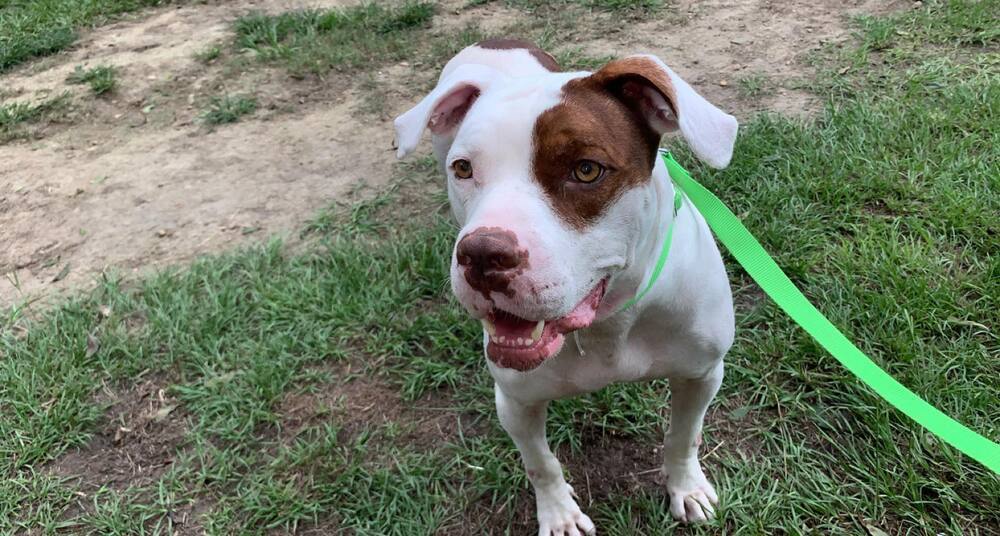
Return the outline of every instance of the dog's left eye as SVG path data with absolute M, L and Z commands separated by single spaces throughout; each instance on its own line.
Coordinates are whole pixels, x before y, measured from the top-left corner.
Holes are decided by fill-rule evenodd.
M 605 169 L 602 165 L 590 160 L 583 160 L 577 163 L 573 171 L 574 178 L 578 181 L 584 183 L 593 183 L 602 177 L 605 173 Z
M 464 179 L 470 178 L 473 174 L 473 169 L 471 164 L 472 163 L 465 159 L 458 159 L 452 163 L 452 168 L 457 178 Z

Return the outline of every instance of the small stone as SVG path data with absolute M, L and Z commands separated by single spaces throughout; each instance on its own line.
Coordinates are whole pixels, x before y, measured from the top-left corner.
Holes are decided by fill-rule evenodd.
M 718 82 L 718 85 L 722 87 L 727 87 L 729 84 L 727 80 L 722 80 Z

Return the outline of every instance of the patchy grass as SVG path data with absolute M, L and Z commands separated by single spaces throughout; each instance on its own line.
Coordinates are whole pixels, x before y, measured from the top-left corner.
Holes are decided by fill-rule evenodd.
M 201 114 L 202 120 L 209 125 L 215 125 L 233 123 L 237 121 L 242 117 L 256 111 L 257 106 L 257 102 L 255 98 L 241 95 L 225 95 L 211 98 L 208 104 Z
M 638 11 L 646 13 L 658 10 L 664 6 L 663 0 L 582 0 L 579 2 L 588 7 L 595 7 L 610 10 L 621 10 Z
M 533 10 L 537 8 L 561 7 L 570 5 L 574 5 L 619 13 L 636 15 L 649 14 L 659 10 L 667 4 L 664 0 L 501 0 L 505 5 Z M 483 5 L 498 1 L 499 0 L 470 0 L 466 5 L 470 7 Z
M 303 242 L 290 249 L 275 241 L 221 255 L 127 285 L 109 276 L 93 291 L 45 311 L 8 310 L 0 324 L 0 532 L 136 533 L 305 531 L 380 534 L 461 533 L 471 525 L 486 533 L 527 533 L 533 530 L 533 501 L 513 445 L 494 422 L 489 376 L 482 365 L 478 328 L 449 298 L 447 265 L 454 235 L 432 159 L 402 165 L 393 187 L 362 202 L 327 209 L 304 228 Z M 966 42 L 966 29 L 940 42 L 946 53 L 932 57 L 901 54 L 923 35 L 897 36 L 859 73 L 836 74 L 858 58 L 839 58 L 815 85 L 829 98 L 824 112 L 812 122 L 762 114 L 744 125 L 732 166 L 720 172 L 698 165 L 683 148 L 673 148 L 696 176 L 725 199 L 808 296 L 867 353 L 918 394 L 989 437 L 1000 436 L 999 340 L 1000 206 L 1000 72 L 993 53 Z M 686 532 L 859 534 L 874 527 L 889 533 L 996 533 L 1000 479 L 925 433 L 869 392 L 811 341 L 730 264 L 738 306 L 738 341 L 727 360 L 727 378 L 707 420 L 704 461 L 723 498 L 719 521 Z M 592 395 L 553 403 L 548 433 L 592 517 L 607 534 L 661 534 L 678 528 L 670 519 L 664 492 L 644 471 L 654 467 L 665 403 L 663 382 L 612 386 Z M 158 469 L 141 484 L 66 459 L 141 449 L 165 422 L 183 427 L 182 439 L 166 446 L 164 456 L 136 460 Z M 107 408 L 122 402 L 137 382 L 153 380 L 164 395 L 135 405 L 177 408 L 141 427 Z M 964 4 L 932 5 L 938 18 L 949 21 Z M 926 14 L 917 11 L 891 20 L 902 29 Z M 960 28 L 977 28 L 976 21 L 958 18 Z
M 752 98 L 773 93 L 774 91 L 774 84 L 766 75 L 759 73 L 755 73 L 737 79 L 737 89 L 741 97 L 746 98 Z
M 254 14 L 240 18 L 235 25 L 236 43 L 239 48 L 254 51 L 261 60 L 283 63 L 294 73 L 322 73 L 332 69 L 348 69 L 404 58 L 418 38 L 415 30 L 425 27 L 433 17 L 434 7 L 432 3 L 412 2 L 396 7 L 385 7 L 375 2 L 342 9 L 296 11 L 276 15 Z
M 75 41 L 78 27 L 100 24 L 115 16 L 147 7 L 165 4 L 170 0 L 7 0 L 0 3 L 0 73 L 30 59 L 47 55 L 63 50 Z
M 64 93 L 56 97 L 44 100 L 37 103 L 16 102 L 8 104 L 0 104 L 0 143 L 23 137 L 27 135 L 23 127 L 28 124 L 36 123 L 54 115 L 67 107 L 69 100 L 69 95 Z
M 195 53 L 195 59 L 201 63 L 206 64 L 212 63 L 212 62 L 220 57 L 222 53 L 222 46 L 217 44 L 209 45 Z
M 92 92 L 96 95 L 102 95 L 113 91 L 117 85 L 117 71 L 115 67 L 104 65 L 86 69 L 78 64 L 67 78 L 67 82 L 73 84 L 88 84 Z

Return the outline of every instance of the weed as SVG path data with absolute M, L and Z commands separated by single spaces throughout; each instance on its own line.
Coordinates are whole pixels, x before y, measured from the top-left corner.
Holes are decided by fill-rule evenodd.
M 69 101 L 69 95 L 64 93 L 56 97 L 44 100 L 35 104 L 20 102 L 5 104 L 0 104 L 0 143 L 24 136 L 22 128 L 23 124 L 37 122 L 51 116 L 61 110 L 67 108 Z
M 201 117 L 204 122 L 209 125 L 215 125 L 237 122 L 242 116 L 253 113 L 257 107 L 257 103 L 256 98 L 239 95 L 225 95 L 211 98 L 208 105 L 202 112 Z
M 195 53 L 195 59 L 204 64 L 209 64 L 221 56 L 222 48 L 219 44 L 210 45 Z
M 755 73 L 737 79 L 737 88 L 740 95 L 745 98 L 751 98 L 769 94 L 774 92 L 773 82 L 765 75 L 760 73 Z
M 105 65 L 92 68 L 86 69 L 79 65 L 74 68 L 74 71 L 67 78 L 67 82 L 73 84 L 88 84 L 92 92 L 96 95 L 103 95 L 115 89 L 117 85 L 117 71 L 115 67 Z

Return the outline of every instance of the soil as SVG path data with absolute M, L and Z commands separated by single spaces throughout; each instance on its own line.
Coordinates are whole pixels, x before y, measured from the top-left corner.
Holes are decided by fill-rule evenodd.
M 89 32 L 71 50 L 23 67 L 0 78 L 7 101 L 31 101 L 70 90 L 74 104 L 66 119 L 36 129 L 33 139 L 0 146 L 0 307 L 87 286 L 104 270 L 128 274 L 154 269 L 292 230 L 317 209 L 362 186 L 377 186 L 388 179 L 393 168 L 391 118 L 419 99 L 421 88 L 401 86 L 396 79 L 424 79 L 407 72 L 420 66 L 391 66 L 372 75 L 377 84 L 386 86 L 386 107 L 380 114 L 358 113 L 366 98 L 349 77 L 295 81 L 279 69 L 254 69 L 252 73 L 231 73 L 225 65 L 201 64 L 193 55 L 209 46 L 229 43 L 232 20 L 252 10 L 276 12 L 303 6 L 318 7 L 350 3 L 345 1 L 285 0 L 243 0 L 157 9 Z M 806 115 L 817 108 L 813 95 L 790 87 L 813 72 L 803 60 L 812 50 L 847 39 L 846 19 L 850 14 L 879 12 L 905 6 L 906 2 L 874 1 L 681 0 L 659 15 L 629 23 L 624 30 L 605 34 L 581 30 L 579 46 L 586 54 L 612 56 L 644 51 L 660 55 L 709 99 L 744 119 L 759 109 Z M 251 90 L 259 97 L 261 112 L 239 123 L 209 130 L 197 121 L 199 110 L 210 94 Z M 494 33 L 527 16 L 499 3 L 464 9 L 464 2 L 452 1 L 440 6 L 435 28 L 474 24 Z M 107 99 L 90 98 L 85 87 L 65 85 L 66 76 L 78 65 L 112 64 L 120 69 L 120 90 Z M 740 96 L 738 79 L 758 74 L 765 83 L 764 95 Z

